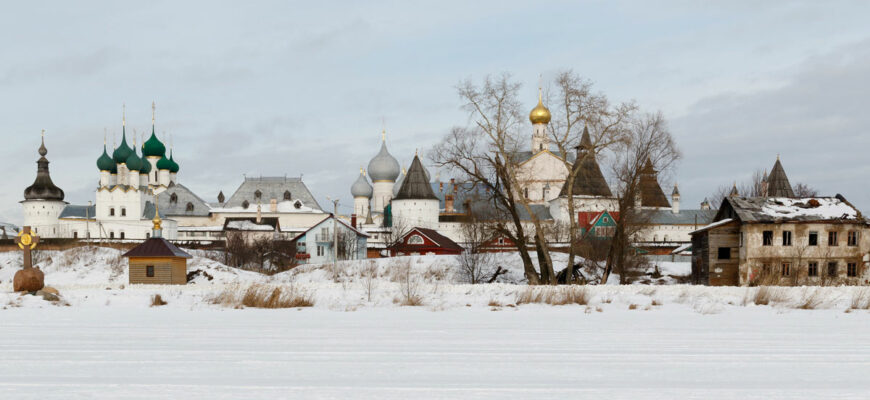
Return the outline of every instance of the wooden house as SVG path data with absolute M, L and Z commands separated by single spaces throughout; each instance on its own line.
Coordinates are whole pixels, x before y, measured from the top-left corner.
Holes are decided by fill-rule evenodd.
M 432 229 L 416 227 L 411 229 L 401 237 L 399 241 L 389 249 L 392 256 L 418 255 L 457 255 L 464 251 L 462 247 L 454 241 Z
M 153 220 L 154 226 L 151 237 L 124 254 L 123 257 L 128 258 L 128 275 L 130 284 L 178 284 L 183 285 L 187 283 L 187 259 L 193 257 L 166 240 L 162 237 L 161 220 L 157 212 Z

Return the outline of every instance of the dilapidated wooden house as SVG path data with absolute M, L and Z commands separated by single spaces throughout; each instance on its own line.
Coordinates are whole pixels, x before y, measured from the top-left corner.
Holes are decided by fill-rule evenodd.
M 870 249 L 868 234 L 868 223 L 861 213 L 842 196 L 829 197 L 793 198 L 792 192 L 790 197 L 740 197 L 733 195 L 724 199 L 712 223 L 692 232 L 692 275 L 694 283 L 709 285 L 789 284 L 802 285 L 850 284 L 869 284 L 868 264 Z M 781 192 L 789 186 L 781 185 L 771 194 L 786 194 Z

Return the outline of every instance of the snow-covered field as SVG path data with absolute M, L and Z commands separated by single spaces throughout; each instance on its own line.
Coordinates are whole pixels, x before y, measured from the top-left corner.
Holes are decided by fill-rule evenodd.
M 193 258 L 190 270 L 204 270 L 194 283 L 182 287 L 125 285 L 126 273 L 116 250 L 48 252 L 39 256 L 48 284 L 59 289 L 63 300 L 57 303 L 11 293 L 10 279 L 19 262 L 14 253 L 0 253 L 0 398 L 360 398 L 383 399 L 432 398 L 650 398 L 663 399 L 760 398 L 870 398 L 870 313 L 860 301 L 870 295 L 859 287 L 783 288 L 767 291 L 768 305 L 757 305 L 758 289 L 686 286 L 601 285 L 582 288 L 529 288 L 521 284 L 521 272 L 510 254 L 495 261 L 511 271 L 503 283 L 483 285 L 459 284 L 452 257 L 423 257 L 345 264 L 335 273 L 326 266 L 308 266 L 270 277 L 230 268 L 205 258 Z M 253 283 L 282 288 L 313 300 L 313 307 L 281 309 L 238 308 L 214 300 L 229 293 L 241 294 Z M 423 305 L 402 307 L 407 291 L 412 289 Z M 685 265 L 659 265 L 663 274 L 685 273 Z M 151 308 L 153 294 L 159 294 L 169 304 Z M 567 297 L 576 300 L 565 306 L 521 302 L 532 300 L 562 304 Z

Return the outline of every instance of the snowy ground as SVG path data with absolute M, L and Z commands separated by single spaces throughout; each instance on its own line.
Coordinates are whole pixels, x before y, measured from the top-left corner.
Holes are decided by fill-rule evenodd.
M 585 292 L 585 305 L 521 304 L 517 302 L 542 289 L 554 300 L 565 296 L 567 288 L 535 289 L 509 282 L 523 278 L 510 254 L 496 262 L 512 270 L 505 283 L 486 285 L 457 284 L 452 257 L 425 257 L 375 261 L 377 273 L 369 302 L 364 277 L 368 262 L 345 265 L 338 274 L 323 266 L 308 266 L 270 277 L 234 269 L 201 257 L 192 260 L 192 268 L 205 270 L 213 279 L 199 276 L 194 283 L 183 287 L 125 285 L 125 271 L 114 250 L 98 249 L 94 254 L 79 250 L 39 255 L 48 283 L 61 291 L 61 304 L 11 293 L 10 280 L 18 261 L 13 253 L 0 253 L 0 398 L 369 398 L 373 399 L 440 398 L 622 398 L 626 399 L 797 398 L 870 398 L 870 311 L 852 308 L 853 299 L 870 298 L 861 288 L 782 288 L 771 291 L 769 305 L 755 305 L 757 288 L 715 288 L 680 285 L 658 286 L 592 286 L 572 290 Z M 285 309 L 236 309 L 212 303 L 212 298 L 228 291 L 241 291 L 252 283 L 288 288 L 312 298 L 314 307 Z M 402 289 L 411 281 L 423 303 L 420 307 L 402 306 Z M 659 268 L 665 275 L 685 272 L 685 266 L 666 264 Z M 160 294 L 169 304 L 150 308 L 152 294 Z M 409 282 L 395 272 L 406 265 L 412 272 Z

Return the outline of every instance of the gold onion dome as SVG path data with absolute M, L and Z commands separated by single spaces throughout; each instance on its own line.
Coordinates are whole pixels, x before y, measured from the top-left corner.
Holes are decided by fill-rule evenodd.
M 539 89 L 539 101 L 536 107 L 532 109 L 530 113 L 529 118 L 532 124 L 537 124 L 541 123 L 545 124 L 549 123 L 551 119 L 551 115 L 549 110 L 543 105 L 542 100 L 542 94 Z

